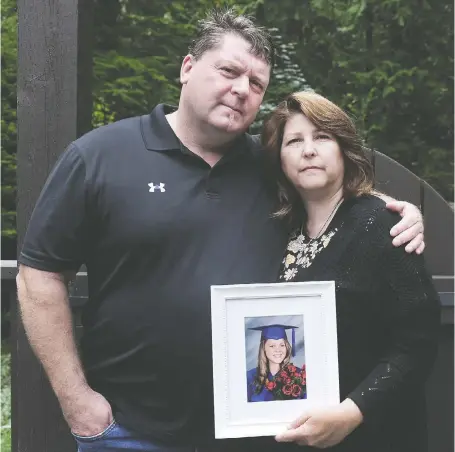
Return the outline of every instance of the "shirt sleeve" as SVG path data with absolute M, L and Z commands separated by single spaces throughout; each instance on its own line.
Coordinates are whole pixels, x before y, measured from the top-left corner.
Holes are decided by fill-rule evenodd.
M 72 144 L 66 150 L 59 159 L 49 176 L 38 199 L 30 220 L 19 259 L 19 263 L 36 269 L 53 272 L 59 272 L 78 269 L 84 262 L 87 237 L 88 238 L 86 198 L 86 168 L 85 163 L 76 146 Z
M 355 402 L 363 414 L 365 423 L 378 423 L 392 408 L 392 404 L 403 391 L 413 388 L 423 389 L 423 384 L 431 370 L 437 354 L 438 334 L 440 322 L 440 304 L 438 295 L 433 285 L 431 276 L 426 271 L 423 255 L 405 253 L 404 247 L 393 247 L 389 232 L 392 226 L 396 224 L 398 216 L 382 208 L 378 212 L 369 234 L 380 251 L 379 276 L 386 289 L 384 293 L 393 294 L 392 299 L 385 302 L 391 311 L 389 316 L 391 320 L 389 329 L 390 337 L 388 349 L 371 372 L 348 397 Z

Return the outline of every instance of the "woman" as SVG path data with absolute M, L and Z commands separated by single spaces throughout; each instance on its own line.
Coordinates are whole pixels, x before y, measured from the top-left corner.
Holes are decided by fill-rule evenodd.
M 279 208 L 275 216 L 291 221 L 295 229 L 290 239 L 282 264 L 279 281 L 334 280 L 336 285 L 338 347 L 341 403 L 334 407 L 306 411 L 283 433 L 275 437 L 278 442 L 290 442 L 322 448 L 334 446 L 332 451 L 367 452 L 411 452 L 426 451 L 424 382 L 432 367 L 436 355 L 439 320 L 439 301 L 430 276 L 426 272 L 422 256 L 406 253 L 403 247 L 394 248 L 389 239 L 389 230 L 397 220 L 396 215 L 387 210 L 384 201 L 373 195 L 373 171 L 351 119 L 333 103 L 315 93 L 302 92 L 291 95 L 277 107 L 264 126 L 263 140 L 278 187 Z
M 263 402 L 277 400 L 293 400 L 306 398 L 306 381 L 305 366 L 301 369 L 294 365 L 290 362 L 291 354 L 295 357 L 295 326 L 273 324 L 249 329 L 261 331 L 261 337 L 258 355 L 258 363 L 256 368 L 250 369 L 247 373 L 247 386 L 248 402 Z M 286 335 L 286 329 L 292 329 L 292 347 L 289 342 Z

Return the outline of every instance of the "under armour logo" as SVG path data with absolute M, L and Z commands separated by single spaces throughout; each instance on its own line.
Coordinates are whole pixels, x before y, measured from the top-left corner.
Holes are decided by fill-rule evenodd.
M 165 192 L 165 184 L 163 183 L 158 184 L 160 185 L 154 185 L 154 183 L 152 182 L 148 184 L 150 188 L 149 191 L 150 192 L 154 193 L 155 191 L 155 189 L 159 189 L 161 192 Z

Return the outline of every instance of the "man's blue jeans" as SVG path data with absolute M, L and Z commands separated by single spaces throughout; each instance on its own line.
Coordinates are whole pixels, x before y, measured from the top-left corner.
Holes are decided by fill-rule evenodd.
M 135 452 L 254 452 L 258 451 L 267 452 L 302 452 L 308 448 L 289 443 L 277 443 L 273 437 L 247 438 L 224 440 L 210 440 L 206 443 L 197 445 L 197 447 L 191 446 L 171 446 L 153 441 L 127 429 L 114 421 L 111 425 L 106 428 L 102 433 L 91 437 L 81 437 L 74 435 L 78 445 L 78 452 L 124 452 L 128 451 Z
M 141 438 L 136 434 L 119 425 L 115 420 L 103 432 L 97 435 L 89 437 L 81 437 L 77 435 L 73 435 L 78 445 L 78 452 L 124 452 L 128 451 L 135 452 L 195 452 L 194 447 L 182 446 L 169 446 L 157 443 L 145 438 Z

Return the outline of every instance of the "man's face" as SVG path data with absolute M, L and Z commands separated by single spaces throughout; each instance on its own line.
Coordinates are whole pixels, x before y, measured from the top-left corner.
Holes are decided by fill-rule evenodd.
M 204 53 L 197 61 L 190 54 L 185 58 L 182 65 L 181 73 L 184 101 L 193 115 L 202 122 L 227 133 L 238 134 L 244 132 L 253 122 L 258 111 L 269 82 L 270 74 L 270 66 L 266 61 L 249 53 L 250 44 L 241 37 L 230 34 L 224 36 L 218 46 Z

